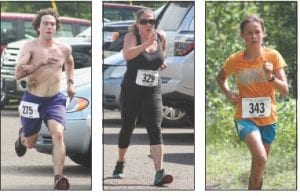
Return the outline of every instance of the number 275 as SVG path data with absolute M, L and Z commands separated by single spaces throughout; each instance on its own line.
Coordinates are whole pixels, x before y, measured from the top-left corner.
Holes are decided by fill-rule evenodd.
M 32 115 L 33 114 L 33 110 L 31 106 L 22 106 L 23 108 L 23 114 L 28 114 Z

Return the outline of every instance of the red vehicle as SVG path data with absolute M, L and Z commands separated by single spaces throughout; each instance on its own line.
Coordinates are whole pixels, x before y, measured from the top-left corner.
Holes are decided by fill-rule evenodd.
M 32 21 L 36 14 L 18 13 L 11 13 L 1 12 L 1 55 L 3 50 L 8 43 L 16 41 L 25 38 L 30 38 L 38 36 L 32 25 Z M 57 32 L 56 36 L 72 37 L 78 34 L 84 30 L 91 25 L 90 20 L 81 19 L 66 17 L 60 17 L 60 21 L 62 25 L 61 29 Z

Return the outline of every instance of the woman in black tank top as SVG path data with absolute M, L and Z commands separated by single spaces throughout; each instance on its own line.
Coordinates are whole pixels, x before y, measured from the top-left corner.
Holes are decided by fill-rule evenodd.
M 153 159 L 156 172 L 154 179 L 154 185 L 159 186 L 166 184 L 171 183 L 173 179 L 172 175 L 165 173 L 163 166 L 163 141 L 161 132 L 162 112 L 162 104 L 161 85 L 159 77 L 159 71 L 166 68 L 164 61 L 166 54 L 166 36 L 164 32 L 154 29 L 155 22 L 153 10 L 147 9 L 142 9 L 137 14 L 137 19 L 135 24 L 130 27 L 129 31 L 126 35 L 124 41 L 123 53 L 124 57 L 127 62 L 127 69 L 121 87 L 120 103 L 122 126 L 119 134 L 118 149 L 118 160 L 113 173 L 113 177 L 118 178 L 124 178 L 123 169 L 125 165 L 125 156 L 138 115 L 141 115 L 149 136 L 151 157 Z

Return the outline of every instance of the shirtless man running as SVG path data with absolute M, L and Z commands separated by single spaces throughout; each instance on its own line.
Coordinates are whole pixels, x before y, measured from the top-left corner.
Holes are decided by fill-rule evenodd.
M 62 175 L 63 171 L 66 152 L 63 135 L 65 123 L 66 107 L 65 109 L 66 97 L 60 91 L 62 68 L 64 65 L 67 78 L 67 93 L 71 100 L 75 93 L 73 84 L 74 74 L 74 64 L 71 47 L 67 45 L 55 42 L 54 35 L 60 26 L 58 18 L 58 14 L 55 10 L 48 8 L 38 12 L 34 21 L 33 25 L 39 36 L 37 39 L 27 42 L 21 50 L 17 64 L 15 76 L 17 80 L 27 77 L 27 90 L 24 94 L 20 103 L 19 110 L 21 117 L 22 127 L 19 132 L 19 137 L 15 144 L 15 148 L 16 152 L 19 157 L 23 156 L 26 152 L 27 148 L 29 149 L 33 148 L 37 141 L 42 122 L 45 122 L 52 137 L 53 145 L 53 150 L 52 155 L 53 159 L 54 181 L 54 189 L 63 190 L 69 189 L 69 183 L 67 178 Z

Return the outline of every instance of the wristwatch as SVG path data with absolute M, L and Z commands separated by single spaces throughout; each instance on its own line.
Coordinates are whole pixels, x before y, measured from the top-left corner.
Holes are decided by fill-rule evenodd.
M 275 75 L 272 75 L 271 79 L 267 79 L 269 83 L 270 82 L 273 82 L 275 79 Z

